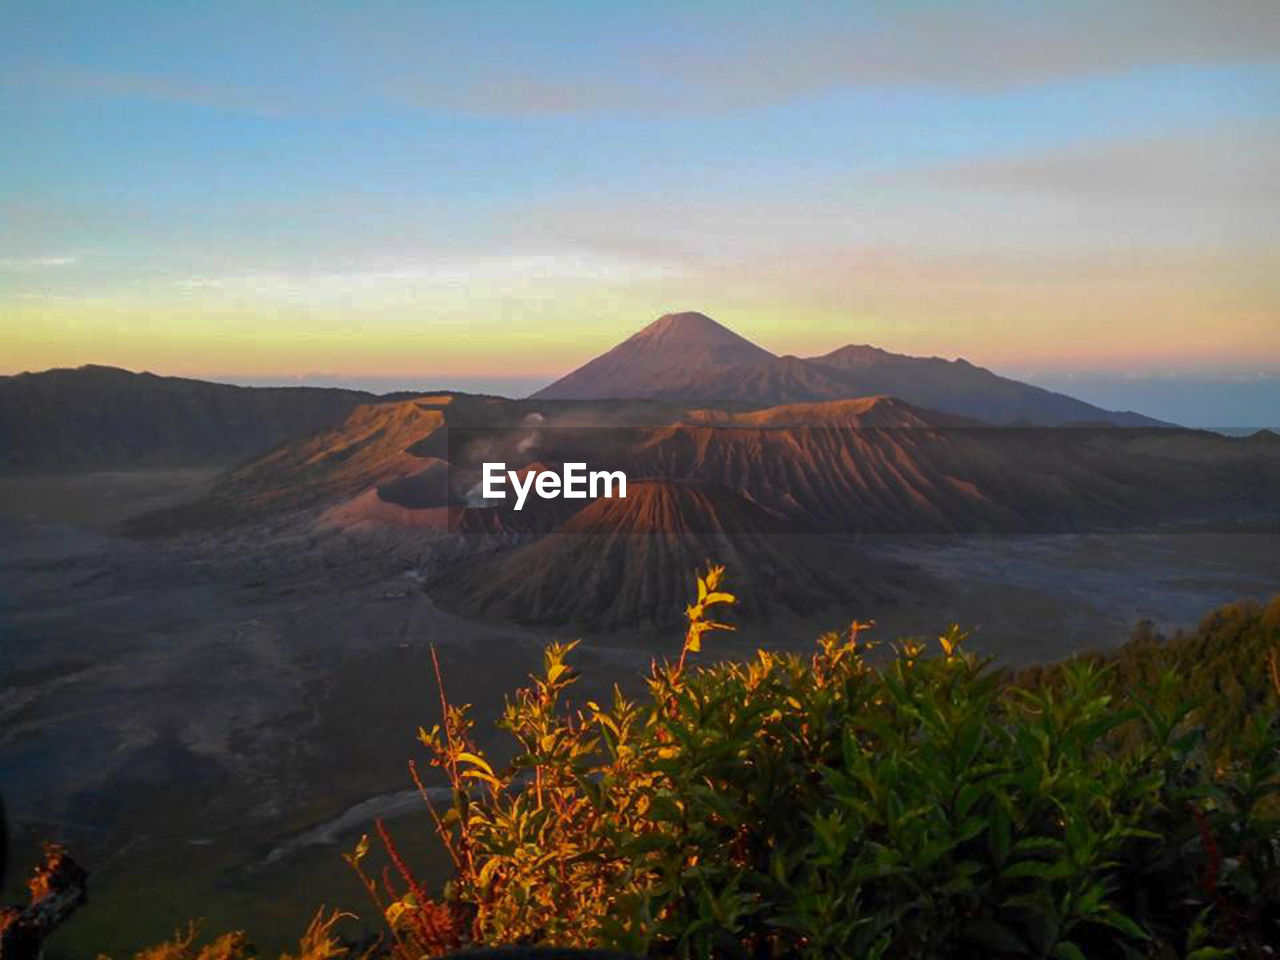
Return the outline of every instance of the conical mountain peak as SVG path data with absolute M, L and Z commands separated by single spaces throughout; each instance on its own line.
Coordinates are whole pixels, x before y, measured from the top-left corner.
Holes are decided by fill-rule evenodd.
M 772 354 L 698 311 L 665 314 L 616 346 L 535 395 L 539 399 L 591 399 L 615 397 L 654 397 L 683 392 L 693 383 L 735 367 L 775 359 Z
M 739 340 L 743 338 L 703 313 L 692 311 L 665 314 L 643 328 L 636 334 L 634 338 L 653 339 L 659 338 L 700 339 L 719 338 L 729 340 Z

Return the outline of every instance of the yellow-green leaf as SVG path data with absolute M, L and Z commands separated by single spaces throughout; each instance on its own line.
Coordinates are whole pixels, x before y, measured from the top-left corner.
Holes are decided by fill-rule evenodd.
M 456 756 L 459 761 L 470 763 L 474 766 L 479 768 L 487 773 L 492 777 L 494 772 L 489 763 L 481 757 L 473 753 L 463 751 Z

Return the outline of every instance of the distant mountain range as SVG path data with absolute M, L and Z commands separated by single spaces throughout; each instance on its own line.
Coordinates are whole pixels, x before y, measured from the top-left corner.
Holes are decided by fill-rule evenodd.
M 106 469 L 227 463 L 259 454 L 283 442 L 342 422 L 358 405 L 377 399 L 372 394 L 351 390 L 307 387 L 250 388 L 175 377 L 161 377 L 101 365 L 0 377 L 0 467 L 27 470 Z
M 1057 393 L 1002 377 L 964 361 L 906 357 L 867 346 L 847 346 L 817 358 L 777 357 L 698 312 L 663 316 L 620 344 L 530 397 L 533 401 L 608 401 L 611 418 L 630 401 L 645 401 L 642 417 L 656 418 L 663 402 L 670 413 L 696 406 L 737 411 L 890 395 L 920 408 L 994 424 L 1154 426 L 1161 422 L 1135 413 L 1108 411 Z M 38 471 L 227 464 L 253 457 L 284 443 L 337 426 L 359 405 L 412 397 L 412 393 L 378 395 L 360 390 L 313 387 L 243 387 L 93 365 L 0 377 L 0 469 Z
M 868 567 L 858 539 L 865 534 L 1037 533 L 1183 528 L 1272 529 L 1280 516 L 1280 438 L 1266 433 L 1237 438 L 1162 425 L 1136 414 L 1107 411 L 955 361 L 900 356 L 853 345 L 817 358 L 776 357 L 698 313 L 668 315 L 533 397 L 519 400 L 454 393 L 387 395 L 319 388 L 244 388 L 95 367 L 0 378 L 0 467 L 23 470 L 83 470 L 206 463 L 229 466 L 198 498 L 129 521 L 131 533 L 155 535 L 262 524 L 418 535 L 449 546 L 427 587 L 442 604 L 466 615 L 552 625 L 624 627 L 679 613 L 690 568 L 711 558 L 732 562 L 779 606 L 799 610 L 898 594 L 901 571 Z M 520 473 L 575 462 L 626 473 L 632 484 L 627 500 L 539 501 L 520 513 L 478 496 L 481 463 L 498 460 Z M 769 616 L 767 609 L 745 606 L 743 616 Z
M 1280 438 L 1266 433 L 1240 439 L 1180 428 L 994 427 L 885 396 L 751 409 L 656 400 L 584 401 L 510 400 L 444 394 L 360 405 L 341 424 L 288 443 L 223 475 L 204 498 L 135 520 L 132 530 L 150 535 L 280 521 L 372 533 L 383 529 L 457 543 L 446 566 L 436 571 L 428 587 L 442 604 L 465 615 L 562 626 L 619 628 L 673 615 L 683 607 L 688 570 L 710 558 L 734 561 L 749 581 L 757 577 L 777 606 L 799 610 L 896 594 L 902 581 L 895 570 L 868 568 L 856 545 L 859 536 L 1076 532 L 1181 528 L 1252 529 L 1280 518 Z M 523 472 L 582 460 L 599 469 L 622 469 L 632 482 L 626 500 L 535 501 L 520 513 L 478 498 L 478 456 Z M 744 606 L 743 616 L 770 615 Z
M 811 359 L 774 355 L 698 312 L 665 315 L 628 339 L 533 395 L 535 399 L 592 400 L 611 398 L 661 398 L 710 403 L 730 402 L 763 407 L 888 394 L 922 408 L 978 419 L 991 424 L 1157 426 L 1162 422 L 1133 412 L 1108 411 L 1070 397 L 1006 378 L 961 359 L 919 358 L 890 353 L 872 346 L 850 345 Z

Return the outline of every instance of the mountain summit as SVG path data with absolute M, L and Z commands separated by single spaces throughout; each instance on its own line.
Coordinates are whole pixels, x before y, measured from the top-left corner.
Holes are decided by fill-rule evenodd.
M 683 312 L 664 315 L 615 347 L 535 394 L 536 399 L 580 400 L 585 399 L 651 397 L 681 395 L 698 382 L 735 367 L 776 359 L 772 354 L 701 313 Z
M 1109 411 L 1073 398 L 1001 376 L 963 360 L 904 356 L 866 345 L 849 345 L 815 358 L 777 357 L 701 313 L 686 312 L 664 315 L 617 346 L 533 395 L 533 399 L 573 400 L 660 398 L 711 404 L 727 402 L 756 407 L 824 402 L 876 395 L 893 396 L 915 406 L 994 424 L 1156 426 L 1162 423 L 1135 413 Z
M 700 312 L 690 311 L 663 315 L 632 336 L 626 343 L 649 344 L 681 349 L 693 346 L 706 346 L 714 349 L 730 351 L 734 354 L 734 362 L 748 362 L 773 355 Z

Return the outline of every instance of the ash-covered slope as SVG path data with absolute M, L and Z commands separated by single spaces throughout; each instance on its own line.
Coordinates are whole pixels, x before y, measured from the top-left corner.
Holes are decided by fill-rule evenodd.
M 217 481 L 208 495 L 201 500 L 137 518 L 130 528 L 139 533 L 162 533 L 194 528 L 219 528 L 308 508 L 331 507 L 386 484 L 398 497 L 426 506 L 427 488 L 444 487 L 449 473 L 443 466 L 444 443 L 432 442 L 445 423 L 443 410 L 451 398 L 425 397 L 420 399 L 367 404 L 356 407 L 341 424 L 282 446 L 259 459 L 228 472 Z
M 495 524 L 521 529 L 546 522 L 539 505 L 516 514 L 481 516 L 482 511 L 463 511 L 462 506 L 474 499 L 482 460 L 504 461 L 517 470 L 533 468 L 537 456 L 527 451 L 529 440 L 548 433 L 579 442 L 572 459 L 595 458 L 597 438 L 611 432 L 598 429 L 614 423 L 667 423 L 684 417 L 686 406 L 648 401 L 537 403 L 454 392 L 359 404 L 340 424 L 281 446 L 222 475 L 202 499 L 134 519 L 129 528 L 135 533 L 171 534 L 190 529 L 217 529 L 309 510 L 324 523 L 348 529 L 378 527 L 473 529 L 472 522 L 489 531 Z M 474 449 L 461 440 L 451 450 L 450 427 L 477 445 Z M 551 510 L 553 516 L 562 520 L 566 510 Z
M 859 533 L 943 532 L 1018 529 L 1023 523 L 1019 509 L 992 495 L 991 488 L 1009 468 L 1003 457 L 994 456 L 968 434 L 930 423 L 923 414 L 898 401 L 884 399 L 858 413 L 847 413 L 839 404 L 805 405 L 781 416 L 775 411 L 762 411 L 755 423 L 742 415 L 720 424 L 685 423 L 650 432 L 631 454 L 630 469 L 636 475 L 704 482 L 739 492 L 786 518 L 790 530 Z M 802 416 L 807 418 L 787 425 L 787 419 Z M 822 423 L 824 411 L 832 420 Z
M 680 394 L 701 380 L 726 369 L 772 359 L 773 355 L 700 313 L 688 312 L 665 315 L 610 350 L 533 395 L 533 399 L 578 399 L 647 398 Z
M 1050 428 L 988 427 L 918 409 L 890 397 L 870 400 L 792 406 L 731 416 L 702 411 L 683 423 L 648 431 L 628 456 L 632 475 L 704 482 L 737 491 L 788 519 L 791 529 L 854 533 L 1033 533 L 1141 529 L 1195 521 L 1219 523 L 1280 517 L 1280 445 L 1181 429 Z
M 98 469 L 196 465 L 233 462 L 263 452 L 283 442 L 339 424 L 359 404 L 375 399 L 372 394 L 350 390 L 306 387 L 250 388 L 94 366 L 0 377 L 0 468 L 24 470 Z
M 757 622 L 781 611 L 808 612 L 844 602 L 854 609 L 900 596 L 903 572 L 882 567 L 875 570 L 822 537 L 791 535 L 782 519 L 732 491 L 705 484 L 656 481 L 631 483 L 626 499 L 596 500 L 551 533 L 532 543 L 455 567 L 431 585 L 431 593 L 442 605 L 464 615 L 538 625 L 570 626 L 608 630 L 667 626 L 677 621 L 687 602 L 691 571 L 709 560 L 730 565 L 735 572 L 735 584 L 744 600 L 736 615 Z

